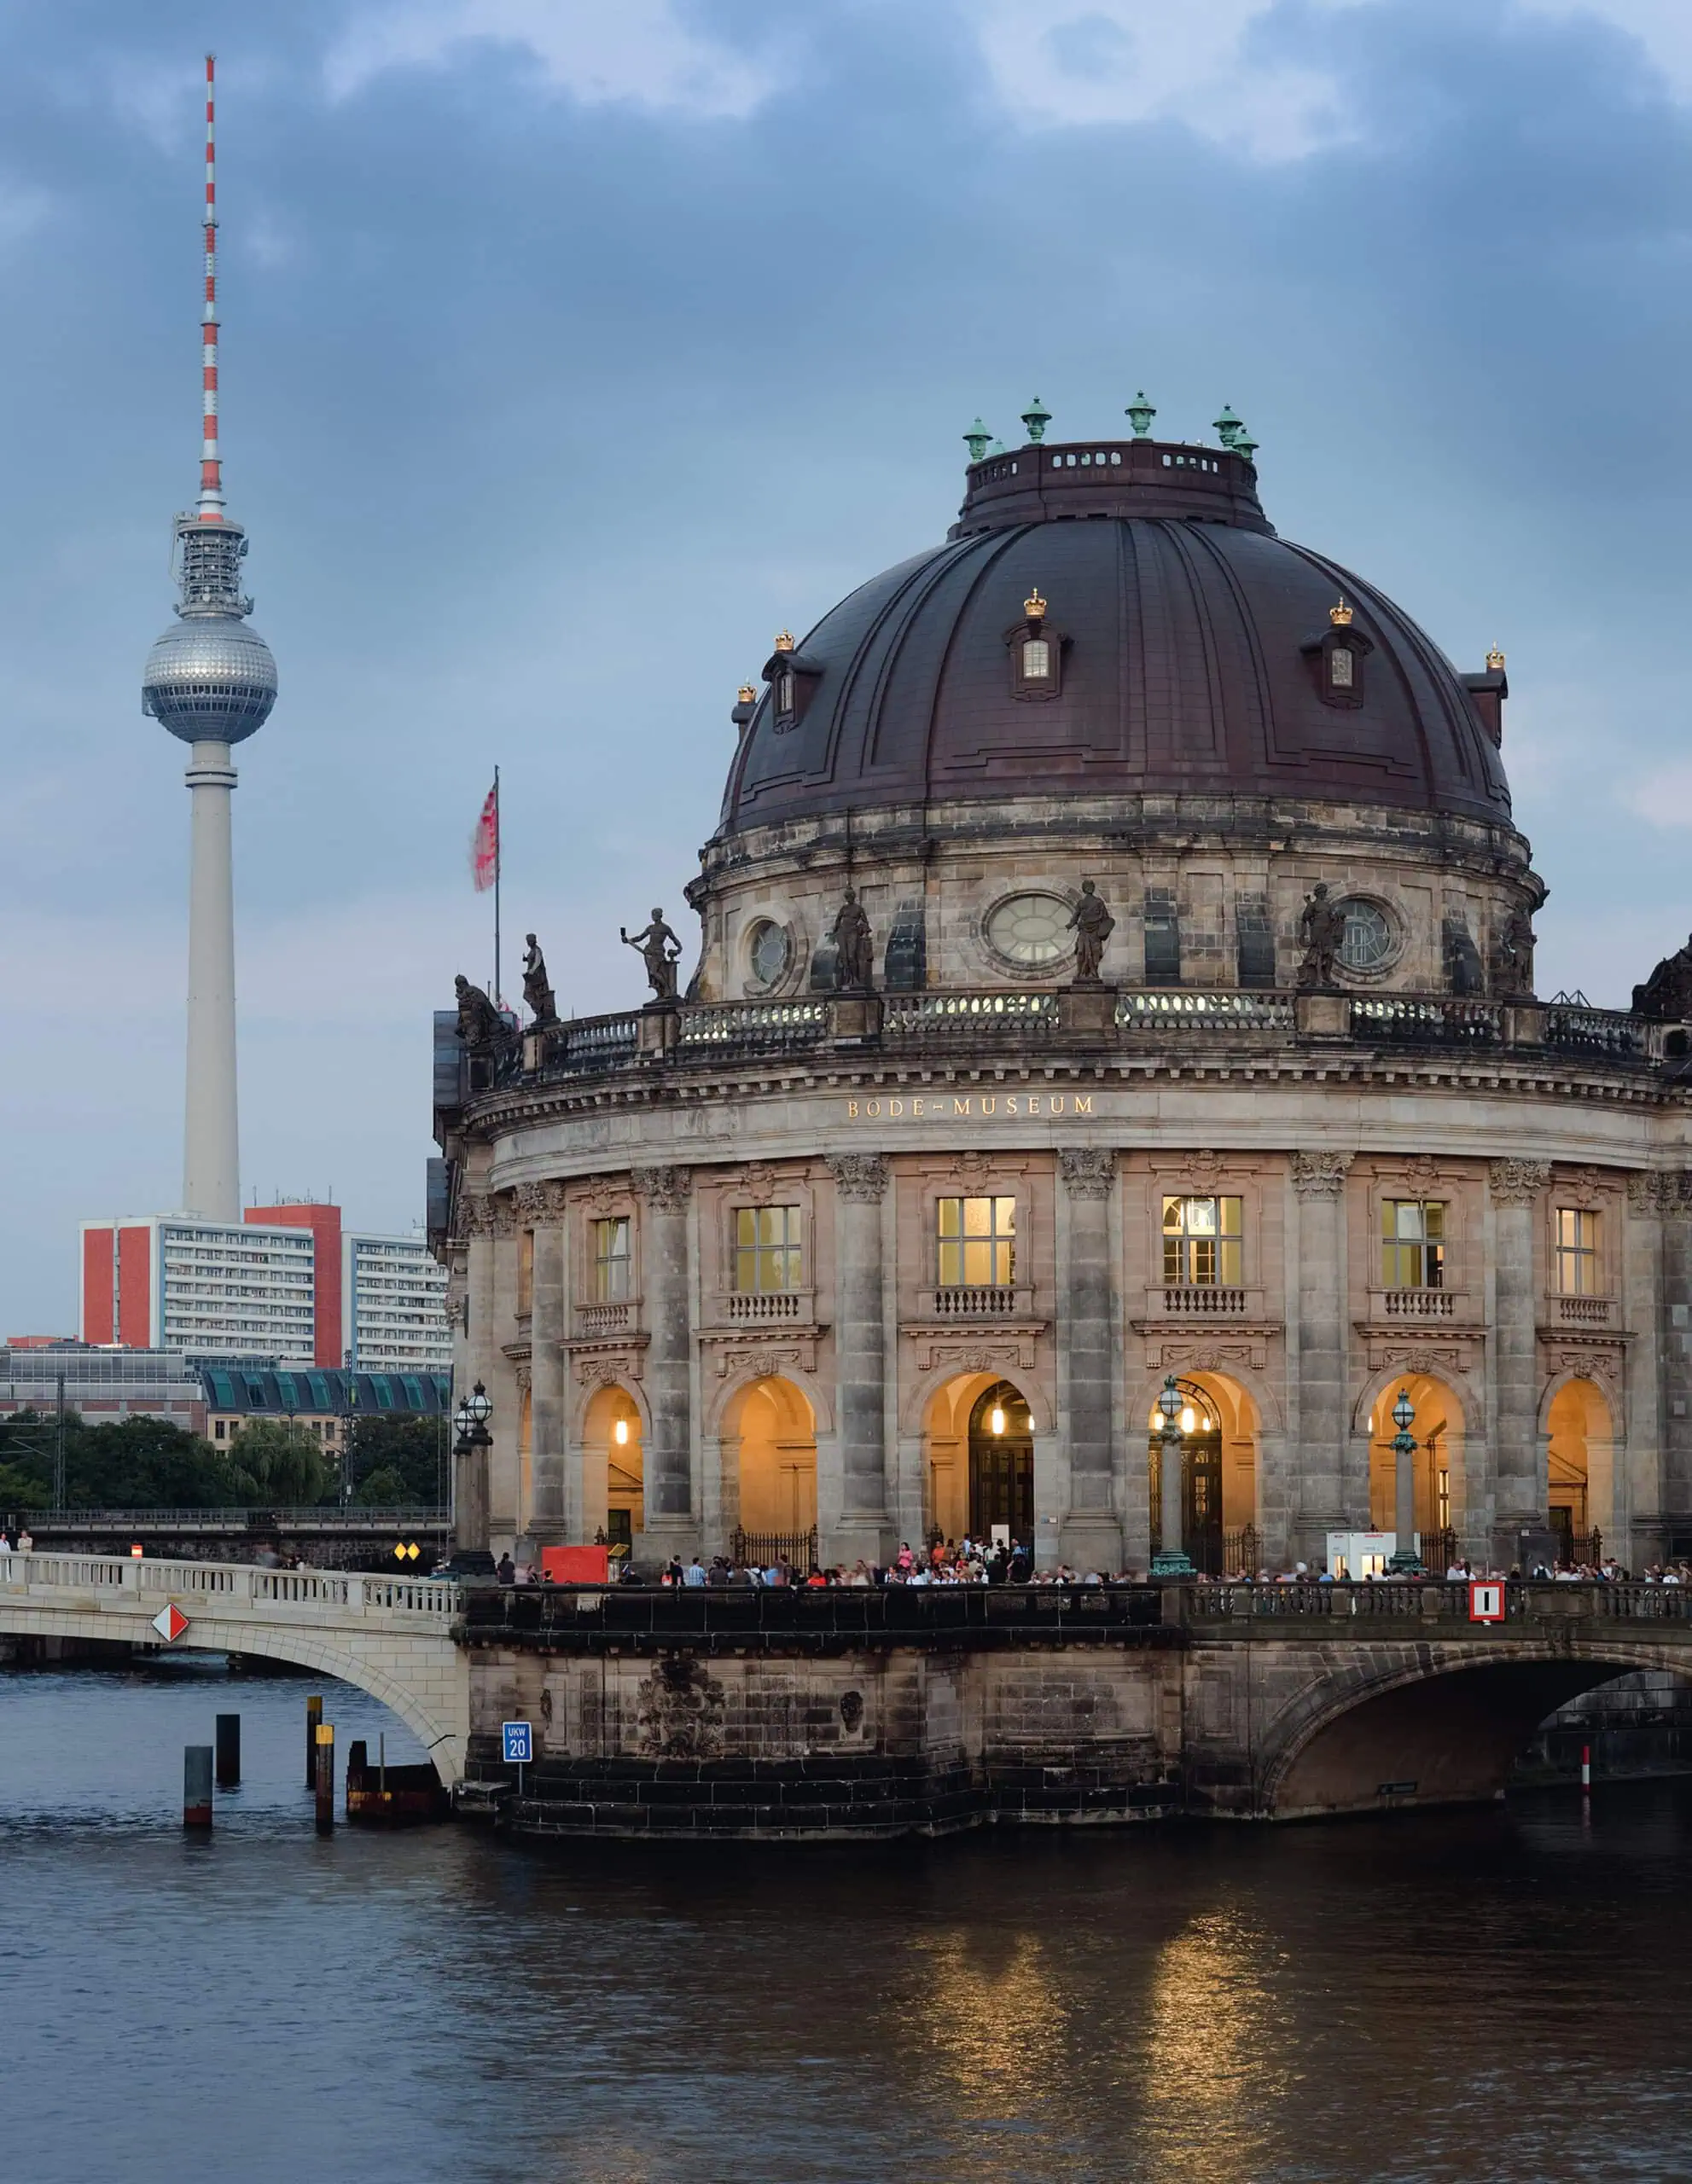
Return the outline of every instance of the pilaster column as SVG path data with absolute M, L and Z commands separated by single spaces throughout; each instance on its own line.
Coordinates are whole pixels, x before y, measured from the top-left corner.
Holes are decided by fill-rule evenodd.
M 881 1207 L 890 1176 L 889 1162 L 879 1153 L 847 1153 L 827 1160 L 835 1186 L 836 1295 L 834 1332 L 836 1379 L 835 1457 L 826 1476 L 818 1462 L 819 1526 L 823 1560 L 887 1562 L 894 1548 L 887 1504 L 886 1446 L 886 1360 Z
M 1346 1305 L 1348 1290 L 1344 1195 L 1352 1154 L 1335 1152 L 1297 1152 L 1291 1156 L 1292 1179 L 1298 1202 L 1297 1269 L 1298 1322 L 1296 1348 L 1300 1461 L 1298 1467 L 1296 1541 L 1300 1556 L 1316 1567 L 1325 1562 L 1328 1531 L 1368 1527 L 1368 1478 L 1349 1478 L 1346 1459 L 1351 1438 L 1347 1418 Z
M 644 1528 L 642 1559 L 647 1562 L 692 1554 L 699 1544 L 697 1517 L 693 1506 L 690 1427 L 691 1334 L 688 1222 L 692 1170 L 683 1165 L 634 1169 L 631 1183 L 642 1208 L 640 1267 L 648 1337 L 644 1378 L 651 1425 L 644 1452 Z
M 1670 1391 L 1671 1361 L 1688 1331 L 1673 1326 L 1665 1269 L 1665 1186 L 1677 1179 L 1642 1172 L 1627 1177 L 1627 1205 L 1622 1255 L 1622 1325 L 1637 1332 L 1627 1357 L 1624 1417 L 1614 1418 L 1614 1502 L 1605 1546 L 1626 1567 L 1637 1571 L 1661 1559 L 1666 1542 L 1660 1519 L 1666 1504 L 1665 1491 L 1666 1428 L 1674 1398 L 1687 1402 L 1683 1384 Z M 1683 1302 L 1682 1320 L 1692 1319 Z
M 517 1194 L 520 1220 L 533 1228 L 531 1309 L 531 1478 L 532 1502 L 527 1528 L 540 1544 L 563 1544 L 568 1538 L 565 1486 L 565 1406 L 563 1339 L 564 1273 L 564 1186 L 557 1182 L 520 1186 Z
M 1116 1352 L 1110 1246 L 1109 1202 L 1115 1178 L 1116 1157 L 1110 1148 L 1059 1149 L 1056 1160 L 1066 1197 L 1066 1220 L 1059 1225 L 1062 1252 L 1059 1268 L 1060 1385 L 1063 1396 L 1069 1477 L 1068 1513 L 1062 1531 L 1061 1558 L 1077 1567 L 1111 1573 L 1124 1565 L 1124 1524 L 1113 1495 L 1112 1422 Z
M 480 1381 L 491 1395 L 500 1384 L 495 1364 L 505 1365 L 497 1345 L 496 1240 L 503 1212 L 498 1200 L 480 1193 L 467 1193 L 459 1203 L 458 1221 L 465 1253 L 466 1317 L 455 1388 L 455 1406 Z M 458 1451 L 455 1441 L 453 1464 L 454 1536 L 459 1548 L 484 1553 L 490 1548 L 491 1445 Z
M 1519 1557 L 1520 1531 L 1543 1529 L 1548 1521 L 1548 1488 L 1538 1435 L 1537 1290 L 1533 1246 L 1534 1205 L 1551 1177 L 1548 1163 L 1509 1159 L 1490 1163 L 1489 1182 L 1492 1209 L 1493 1314 L 1492 1374 L 1497 1421 L 1493 1443 L 1493 1557 L 1498 1567 L 1508 1569 Z
M 1669 1533 L 1692 1529 L 1692 1174 L 1674 1172 L 1652 1177 L 1660 1212 L 1662 1287 L 1658 1321 L 1661 1347 L 1663 1403 L 1661 1420 L 1660 1496 L 1651 1534 L 1654 1559 L 1666 1552 Z

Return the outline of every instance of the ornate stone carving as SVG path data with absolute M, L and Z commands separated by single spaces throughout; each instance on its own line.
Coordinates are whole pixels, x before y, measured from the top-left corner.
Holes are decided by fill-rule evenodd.
M 1060 1174 L 1071 1197 L 1101 1200 L 1108 1197 L 1114 1179 L 1116 1154 L 1108 1148 L 1060 1148 L 1057 1155 Z
M 1342 1194 L 1353 1157 L 1350 1153 L 1317 1152 L 1295 1152 L 1291 1156 L 1293 1182 L 1299 1196 L 1309 1198 L 1337 1198 Z
M 1076 932 L 1076 975 L 1073 983 L 1079 985 L 1096 985 L 1101 983 L 1100 972 L 1106 944 L 1116 923 L 1091 879 L 1083 879 L 1081 893 L 1066 927 Z
M 1345 913 L 1338 903 L 1332 899 L 1326 882 L 1317 882 L 1304 905 L 1300 919 L 1299 939 L 1303 952 L 1298 973 L 1298 985 L 1307 990 L 1329 990 L 1337 987 L 1340 953 L 1346 926 Z
M 608 1386 L 642 1379 L 642 1345 L 570 1345 L 577 1385 L 584 1388 Z
M 1414 1197 L 1430 1198 L 1439 1186 L 1439 1170 L 1437 1163 L 1427 1154 L 1416 1154 L 1406 1160 L 1399 1171 L 1405 1187 Z
M 1222 1156 L 1213 1149 L 1199 1149 L 1184 1155 L 1178 1164 L 1178 1174 L 1197 1194 L 1204 1194 L 1212 1190 L 1222 1176 L 1226 1165 Z
M 1195 1341 L 1189 1334 L 1147 1341 L 1147 1366 L 1155 1371 L 1228 1371 L 1230 1368 L 1264 1372 L 1269 1366 L 1270 1341 L 1281 1330 L 1261 1327 L 1237 1331 L 1230 1339 Z
M 619 928 L 621 940 L 642 954 L 654 997 L 661 1002 L 673 1002 L 677 997 L 677 965 L 683 951 L 679 938 L 665 921 L 661 907 L 652 909 L 650 924 L 637 935 L 631 936 L 625 928 Z
M 591 1216 L 601 1218 L 607 1217 L 618 1209 L 628 1195 L 626 1185 L 615 1185 L 606 1180 L 596 1180 L 584 1194 L 584 1204 Z
M 509 1193 L 488 1194 L 467 1194 L 461 1199 L 458 1210 L 459 1232 L 467 1241 L 514 1236 L 516 1229 L 516 1209 Z
M 1479 1362 L 1480 1354 L 1478 1341 L 1439 1344 L 1422 1342 L 1410 1344 L 1371 1339 L 1367 1343 L 1367 1368 L 1371 1375 L 1391 1370 L 1442 1378 L 1467 1376 Z
M 548 977 L 544 955 L 532 932 L 526 936 L 526 945 L 523 970 L 524 999 L 532 1014 L 536 1027 L 549 1025 L 557 1021 L 555 995 Z
M 497 1051 L 506 1039 L 508 1027 L 486 990 L 475 985 L 462 973 L 454 979 L 457 1012 L 456 1032 L 469 1054 L 485 1054 Z
M 637 1686 L 637 1719 L 641 1756 L 659 1758 L 705 1759 L 719 1756 L 723 1747 L 724 1686 L 695 1655 L 679 1653 L 663 1657 Z
M 1501 1207 L 1530 1205 L 1551 1179 L 1550 1163 L 1509 1158 L 1489 1163 L 1489 1185 L 1493 1204 Z
M 1602 1205 L 1608 1194 L 1602 1171 L 1590 1168 L 1558 1170 L 1555 1180 L 1557 1197 L 1560 1203 L 1585 1210 L 1593 1210 Z
M 1683 1021 L 1692 1015 L 1692 937 L 1686 944 L 1672 956 L 1660 961 L 1648 980 L 1633 990 L 1632 1004 L 1635 1013 L 1659 1020 Z
M 833 1176 L 839 1196 L 843 1199 L 878 1203 L 884 1195 L 890 1174 L 890 1164 L 884 1156 L 870 1153 L 850 1153 L 829 1156 L 827 1164 Z
M 635 1194 L 651 1211 L 676 1214 L 684 1211 L 691 1191 L 692 1170 L 687 1166 L 666 1165 L 637 1168 L 631 1171 L 631 1185 Z
M 965 1194 L 979 1194 L 986 1193 L 993 1175 L 993 1163 L 986 1154 L 975 1150 L 965 1150 L 954 1156 L 946 1171 L 951 1180 L 955 1181 Z
M 747 1163 L 741 1172 L 740 1189 L 744 1195 L 753 1205 L 766 1205 L 770 1202 L 777 1184 L 776 1171 L 770 1163 L 759 1161 Z
M 519 1184 L 515 1193 L 517 1212 L 520 1218 L 529 1223 L 558 1220 L 563 1217 L 567 1202 L 567 1187 L 561 1180 Z
M 1678 1171 L 1666 1173 L 1637 1173 L 1628 1176 L 1626 1186 L 1630 1206 L 1635 1212 L 1664 1217 L 1685 1211 L 1692 1204 L 1692 1176 Z
M 836 990 L 842 992 L 862 992 L 872 990 L 873 940 L 868 918 L 852 888 L 847 888 L 828 937 L 835 948 Z
M 1565 1374 L 1591 1380 L 1603 1388 L 1607 1395 L 1614 1397 L 1619 1388 L 1624 1360 L 1624 1344 L 1614 1337 L 1608 1341 L 1560 1342 L 1544 1346 L 1544 1365 L 1549 1379 Z
M 747 1371 L 761 1379 L 780 1374 L 811 1375 L 817 1371 L 817 1345 L 823 1330 L 817 1322 L 782 1329 L 782 1340 L 749 1342 L 744 1330 L 702 1330 L 700 1339 L 718 1380 L 726 1380 L 732 1374 Z
M 997 1339 L 984 1340 L 980 1337 L 947 1339 L 931 1328 L 912 1329 L 914 1361 L 920 1373 L 945 1368 L 960 1372 L 1014 1370 L 1026 1373 L 1036 1368 L 1038 1337 L 1045 1331 L 1045 1321 L 1012 1323 L 996 1331 Z

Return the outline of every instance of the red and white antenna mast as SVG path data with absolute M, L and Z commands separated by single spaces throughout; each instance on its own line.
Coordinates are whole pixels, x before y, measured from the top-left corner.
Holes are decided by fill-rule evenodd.
M 224 507 L 218 433 L 218 328 L 216 287 L 216 247 L 217 227 L 215 162 L 215 55 L 206 56 L 206 164 L 204 235 L 205 290 L 202 314 L 203 424 L 201 491 L 196 513 L 201 522 L 223 521 Z

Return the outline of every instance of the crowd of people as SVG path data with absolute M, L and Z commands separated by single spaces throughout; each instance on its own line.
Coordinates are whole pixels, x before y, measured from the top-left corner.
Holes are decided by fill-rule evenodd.
M 1031 1544 L 1014 1540 L 985 1541 L 967 1535 L 958 1541 L 937 1537 L 917 1549 L 906 1542 L 886 1566 L 859 1559 L 852 1565 L 802 1569 L 781 1554 L 770 1562 L 737 1561 L 725 1555 L 672 1560 L 657 1572 L 627 1560 L 613 1571 L 613 1582 L 687 1588 L 803 1588 L 1002 1584 L 1043 1587 L 1145 1583 L 1154 1574 L 1143 1568 L 1110 1571 L 1071 1566 L 1036 1569 Z M 1683 1560 L 1649 1565 L 1637 1576 L 1611 1557 L 1596 1563 L 1537 1562 L 1503 1569 L 1465 1558 L 1452 1560 L 1444 1571 L 1367 1571 L 1354 1579 L 1300 1560 L 1285 1568 L 1262 1567 L 1194 1573 L 1194 1581 L 1211 1583 L 1305 1586 L 1345 1582 L 1388 1584 L 1487 1580 L 1509 1582 L 1631 1583 L 1692 1586 L 1692 1565 Z M 549 1586 L 552 1582 L 538 1564 L 517 1565 L 508 1553 L 497 1565 L 500 1584 Z

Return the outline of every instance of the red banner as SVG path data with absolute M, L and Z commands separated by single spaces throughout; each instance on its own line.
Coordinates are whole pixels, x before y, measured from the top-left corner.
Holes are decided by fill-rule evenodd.
M 474 883 L 476 892 L 486 892 L 493 886 L 498 875 L 500 851 L 498 793 L 497 786 L 489 791 L 472 838 L 470 856 Z

